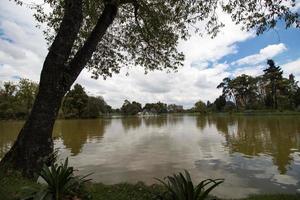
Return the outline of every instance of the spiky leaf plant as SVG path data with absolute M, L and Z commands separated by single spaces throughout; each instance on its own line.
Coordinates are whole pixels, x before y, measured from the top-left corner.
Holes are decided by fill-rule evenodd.
M 194 186 L 194 185 L 191 179 L 189 172 L 185 170 L 185 177 L 183 173 L 173 174 L 173 176 L 169 176 L 165 177 L 166 181 L 159 179 L 155 179 L 157 180 L 163 184 L 167 191 L 164 194 L 159 196 L 160 199 L 165 200 L 203 200 L 207 199 L 208 196 L 211 191 L 220 184 L 224 182 L 224 179 L 206 179 L 200 182 L 198 185 Z
M 90 180 L 85 178 L 91 174 L 82 177 L 74 176 L 74 171 L 73 167 L 68 166 L 68 157 L 63 164 L 52 163 L 50 167 L 45 165 L 42 169 L 40 173 L 40 177 L 45 181 L 47 185 L 43 186 L 37 191 L 33 191 L 30 196 L 24 199 L 43 200 L 61 200 L 66 199 L 66 197 L 74 196 L 78 196 L 80 194 L 76 194 L 82 187 L 83 183 Z

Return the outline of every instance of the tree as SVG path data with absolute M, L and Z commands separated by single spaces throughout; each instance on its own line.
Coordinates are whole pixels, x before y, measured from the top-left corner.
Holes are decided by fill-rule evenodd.
M 3 88 L 0 89 L 0 118 L 7 119 L 22 119 L 26 118 L 29 114 L 33 104 L 36 95 L 38 90 L 38 84 L 28 79 L 20 79 L 18 83 L 6 82 L 4 83 Z
M 16 112 L 16 100 L 15 95 L 17 91 L 17 85 L 11 82 L 4 82 L 3 87 L 1 87 L 0 92 L 0 108 L 1 112 L 0 113 L 0 117 L 4 119 L 11 118 L 16 118 L 15 114 Z
M 239 107 L 246 108 L 250 108 L 257 100 L 257 79 L 253 77 L 248 75 L 243 74 L 235 78 L 231 79 L 228 77 L 223 79 L 223 81 L 216 87 L 219 88 L 223 88 L 223 96 L 227 97 L 228 100 L 234 100 L 236 105 Z
M 207 112 L 207 108 L 205 103 L 203 101 L 199 100 L 199 101 L 195 103 L 194 109 L 196 112 L 205 113 Z
M 63 98 L 85 66 L 92 72 L 95 78 L 100 76 L 107 77 L 120 70 L 120 66 L 131 66 L 136 65 L 143 66 L 146 71 L 150 70 L 175 69 L 183 65 L 184 55 L 176 49 L 179 40 L 188 38 L 190 29 L 198 22 L 205 20 L 208 33 L 214 36 L 222 25 L 218 20 L 216 12 L 218 5 L 226 12 L 231 14 L 232 18 L 235 22 L 243 24 L 246 29 L 257 28 L 257 34 L 274 27 L 277 19 L 285 20 L 287 27 L 294 25 L 299 26 L 299 15 L 290 10 L 290 3 L 294 5 L 294 1 L 284 2 L 280 1 L 240 0 L 231 0 L 222 2 L 215 0 L 211 1 L 193 0 L 182 1 L 174 0 L 143 0 L 139 1 L 135 0 L 63 0 L 59 1 L 49 0 L 44 0 L 44 3 L 50 5 L 51 9 L 44 12 L 44 4 L 31 6 L 36 11 L 35 16 L 38 21 L 46 23 L 50 29 L 45 31 L 46 37 L 51 45 L 44 62 L 40 78 L 39 90 L 29 117 L 10 151 L 5 155 L 0 164 L 2 167 L 18 169 L 29 177 L 33 177 L 34 173 L 39 171 L 53 149 L 52 134 L 53 126 Z M 22 0 L 15 0 L 18 4 L 22 4 Z
M 81 118 L 83 117 L 83 113 L 86 106 L 87 106 L 88 100 L 88 96 L 82 86 L 78 84 L 75 84 L 73 89 L 68 92 L 64 100 L 63 105 L 63 110 L 65 117 L 70 118 L 74 117 Z
M 167 104 L 160 102 L 156 102 L 158 103 L 146 103 L 143 109 L 144 110 L 148 111 L 149 112 L 160 114 L 167 113 L 168 111 L 168 109 Z
M 226 104 L 226 98 L 222 95 L 220 96 L 215 100 L 214 104 L 216 107 L 217 111 L 222 111 Z
M 140 103 L 134 101 L 131 103 L 127 100 L 125 100 L 123 106 L 122 104 L 121 110 L 122 114 L 129 115 L 135 115 L 142 111 L 142 107 Z
M 85 118 L 96 118 L 100 116 L 101 115 L 106 114 L 111 112 L 112 110 L 111 106 L 108 105 L 102 97 L 96 97 L 90 96 L 89 95 L 87 104 L 84 110 L 84 114 L 83 114 Z
M 278 90 L 280 86 L 280 84 L 283 78 L 282 75 L 283 72 L 279 66 L 275 66 L 275 62 L 272 60 L 268 60 L 267 63 L 270 66 L 266 69 L 262 71 L 264 71 L 264 73 L 263 77 L 269 82 L 268 85 L 270 89 L 271 93 L 270 92 L 271 98 L 271 102 L 272 108 L 277 109 L 278 107 Z
M 174 113 L 183 112 L 184 110 L 182 105 L 170 104 L 167 106 L 167 111 L 171 113 Z
M 20 79 L 19 83 L 18 84 L 18 91 L 16 92 L 16 96 L 17 100 L 21 105 L 21 107 L 25 108 L 25 112 L 27 116 L 28 116 L 33 105 L 36 95 L 38 91 L 38 84 L 28 79 Z
M 295 80 L 295 76 L 292 74 L 289 75 L 288 84 L 288 90 L 287 88 L 288 96 L 291 107 L 297 107 L 297 101 L 295 101 L 295 99 L 297 95 L 297 91 L 299 90 L 298 81 Z

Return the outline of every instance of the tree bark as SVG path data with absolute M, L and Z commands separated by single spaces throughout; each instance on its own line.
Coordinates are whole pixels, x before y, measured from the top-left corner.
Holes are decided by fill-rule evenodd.
M 82 21 L 82 0 L 66 0 L 64 17 L 57 35 L 53 43 L 45 60 L 41 74 L 40 80 L 39 91 L 35 100 L 33 108 L 29 117 L 19 134 L 17 139 L 13 146 L 0 162 L 0 167 L 5 170 L 10 169 L 15 169 L 21 171 L 26 176 L 30 178 L 37 178 L 37 174 L 49 157 L 53 150 L 52 131 L 63 97 L 70 88 L 92 55 L 101 39 L 115 18 L 117 13 L 118 5 L 114 4 L 106 4 L 104 10 L 90 35 L 81 49 L 80 48 L 68 65 L 66 63 L 69 57 L 75 40 L 78 34 Z

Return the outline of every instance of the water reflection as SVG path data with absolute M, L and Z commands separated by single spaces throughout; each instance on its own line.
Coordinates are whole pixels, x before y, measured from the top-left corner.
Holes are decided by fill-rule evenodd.
M 94 140 L 100 140 L 104 134 L 106 126 L 110 124 L 111 120 L 105 120 L 107 119 L 100 120 L 94 119 L 96 120 L 58 120 L 55 125 L 53 133 L 54 137 L 58 136 L 62 139 L 63 143 L 64 146 L 71 151 L 71 155 L 74 156 L 81 152 L 82 147 L 85 143 L 90 142 Z
M 286 116 L 261 117 L 251 116 L 247 117 L 229 116 L 200 116 L 178 115 L 165 115 L 163 116 L 133 117 L 122 118 L 87 120 L 58 120 L 54 126 L 55 147 L 61 147 L 62 156 L 70 156 L 70 163 L 79 169 L 79 173 L 86 174 L 93 171 L 92 180 L 107 183 L 130 182 L 143 181 L 150 184 L 155 182 L 154 177 L 160 178 L 183 169 L 188 169 L 196 180 L 207 178 L 226 178 L 225 183 L 216 190 L 216 195 L 228 198 L 241 198 L 254 193 L 290 192 L 294 193 L 300 189 L 300 117 L 294 116 Z M 12 144 L 23 122 L 0 122 L 0 156 L 1 158 Z
M 159 127 L 166 126 L 168 122 L 168 116 L 166 115 L 162 115 L 164 116 L 149 116 L 143 117 L 143 121 L 146 126 L 148 127 L 150 126 L 155 127 Z
M 10 148 L 12 146 L 17 134 L 20 130 L 22 128 L 23 122 L 17 121 L 0 121 L 0 157 L 1 159 L 4 155 Z
M 293 158 L 291 155 L 294 151 L 300 149 L 300 130 L 299 119 L 292 117 L 242 117 L 228 117 L 230 118 L 222 117 L 209 117 L 210 124 L 214 122 L 219 132 L 223 134 L 226 140 L 226 145 L 229 149 L 231 153 L 238 152 L 250 156 L 257 156 L 261 154 L 268 154 L 272 156 L 274 164 L 278 167 L 278 171 L 284 175 L 287 171 L 287 167 L 293 162 Z
M 138 117 L 123 117 L 125 118 L 121 118 L 123 128 L 127 131 L 131 129 L 135 129 L 141 126 L 142 124 L 142 118 Z

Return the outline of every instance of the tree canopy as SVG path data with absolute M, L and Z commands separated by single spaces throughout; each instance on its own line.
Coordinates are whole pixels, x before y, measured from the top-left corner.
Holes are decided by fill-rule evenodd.
M 32 107 L 35 98 L 38 90 L 38 84 L 28 79 L 20 79 L 18 83 L 12 82 L 4 82 L 3 86 L 1 87 L 0 88 L 0 119 L 21 119 L 28 116 Z
M 264 74 L 260 76 L 254 77 L 247 75 L 243 74 L 239 76 L 232 78 L 224 78 L 222 82 L 216 88 L 222 88 L 222 96 L 227 98 L 227 100 L 233 100 L 238 107 L 244 109 L 261 109 L 265 108 L 274 109 L 294 109 L 298 107 L 299 103 L 299 89 L 298 82 L 294 79 L 294 75 L 290 74 L 288 78 L 283 78 L 283 72 L 280 66 L 276 66 L 273 60 L 267 60 L 268 67 L 263 70 Z
M 295 0 L 289 0 L 285 1 L 277 0 L 269 0 L 265 1 L 255 0 L 211 0 L 207 1 L 199 0 L 128 0 L 80 0 L 82 11 L 74 12 L 79 16 L 80 24 L 79 33 L 72 47 L 72 52 L 68 60 L 69 62 L 80 53 L 91 34 L 96 29 L 102 14 L 105 10 L 106 6 L 113 5 L 117 8 L 117 14 L 112 24 L 106 32 L 95 48 L 91 58 L 85 66 L 92 72 L 94 78 L 111 76 L 114 73 L 118 73 L 121 67 L 142 66 L 146 71 L 158 69 L 161 70 L 174 70 L 183 65 L 184 56 L 183 53 L 178 51 L 177 46 L 179 41 L 188 39 L 192 32 L 203 33 L 207 33 L 212 36 L 216 35 L 224 25 L 218 15 L 218 13 L 223 12 L 227 13 L 231 16 L 232 20 L 247 30 L 255 29 L 258 35 L 269 29 L 275 27 L 278 20 L 282 20 L 286 22 L 286 27 L 294 26 L 299 27 L 299 14 L 290 10 L 295 4 Z M 36 11 L 34 15 L 38 22 L 47 24 L 47 28 L 44 32 L 47 40 L 50 44 L 54 41 L 55 37 L 59 30 L 64 14 L 73 11 L 67 6 L 70 2 L 67 0 L 58 1 L 54 0 L 44 0 L 44 4 L 38 5 L 30 5 Z M 45 4 L 51 6 L 51 11 L 45 8 Z M 206 23 L 200 25 L 199 21 L 203 21 Z M 23 2 L 19 0 L 14 0 L 21 3 Z

